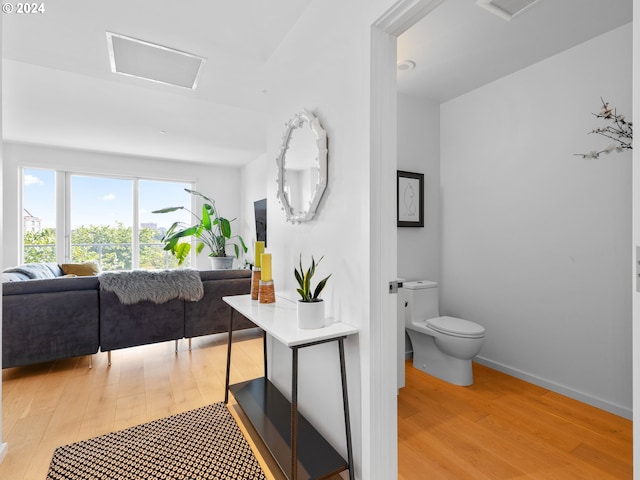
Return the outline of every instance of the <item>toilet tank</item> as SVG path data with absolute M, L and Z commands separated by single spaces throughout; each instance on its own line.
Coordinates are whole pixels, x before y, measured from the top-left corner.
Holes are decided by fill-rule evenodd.
M 420 281 L 404 282 L 403 284 L 407 305 L 405 319 L 406 323 L 417 322 L 423 322 L 427 319 L 434 318 L 439 316 L 439 307 L 438 286 L 437 282 L 425 280 Z

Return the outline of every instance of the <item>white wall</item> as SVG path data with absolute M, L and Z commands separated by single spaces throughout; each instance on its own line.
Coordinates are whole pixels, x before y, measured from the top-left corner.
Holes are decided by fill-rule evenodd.
M 408 227 L 397 227 L 398 244 L 398 276 L 407 280 L 427 279 L 439 282 L 441 269 L 440 260 L 440 132 L 440 104 L 431 101 L 399 94 L 398 99 L 397 137 L 398 141 L 398 170 L 425 174 L 425 203 L 424 228 Z
M 0 382 L 0 464 L 4 459 L 8 451 L 8 445 L 2 441 L 3 437 L 2 418 L 2 382 Z M 4 147 L 1 137 L 0 139 L 0 184 L 2 184 L 4 159 L 3 151 Z M 4 199 L 0 198 L 0 241 L 2 238 L 3 226 L 2 221 L 3 217 L 2 208 Z M 2 265 L 2 261 L 4 248 L 4 240 L 0 244 L 0 265 Z M 0 81 L 0 111 L 2 111 L 2 85 Z M 0 341 L 0 372 L 2 369 L 2 346 Z M 0 308 L 0 332 L 2 330 L 2 308 Z M 2 132 L 2 115 L 0 115 L 0 132 Z M 2 78 L 2 62 L 0 62 L 0 78 Z M 0 52 L 2 49 L 2 35 L 0 35 Z M 1 32 L 2 21 L 2 17 L 0 17 L 0 30 Z M 2 306 L 2 296 L 0 295 L 0 307 Z M 0 293 L 2 288 L 0 283 Z
M 241 198 L 242 214 L 241 234 L 248 248 L 247 259 L 252 262 L 255 258 L 253 245 L 256 240 L 256 234 L 254 204 L 255 201 L 263 199 L 267 197 L 267 184 L 266 179 L 268 175 L 269 168 L 276 169 L 276 164 L 275 159 L 269 159 L 265 153 L 245 166 L 241 170 Z M 267 201 L 267 208 L 273 207 Z M 269 239 L 267 235 L 267 244 Z
M 266 170 L 269 242 L 268 251 L 272 253 L 275 285 L 278 292 L 296 300 L 293 270 L 301 254 L 306 265 L 313 254 L 316 259 L 325 256 L 317 271 L 318 278 L 333 274 L 323 294 L 329 315 L 357 326 L 362 322 L 362 310 L 357 299 L 362 298 L 367 270 L 366 245 L 363 245 L 360 188 L 365 175 L 361 167 L 362 159 L 354 145 L 358 134 L 357 110 L 347 108 L 354 105 L 353 90 L 356 76 L 353 65 L 361 55 L 350 33 L 349 21 L 354 16 L 341 14 L 346 8 L 341 2 L 313 2 L 268 63 L 268 158 L 277 158 L 286 121 L 305 108 L 313 112 L 327 131 L 329 152 L 328 185 L 314 219 L 307 223 L 294 225 L 287 223 L 276 196 L 276 165 Z M 336 343 L 312 347 L 300 353 L 299 408 L 332 444 L 345 453 L 344 424 L 340 391 L 340 376 Z M 350 403 L 357 407 L 360 402 L 358 344 L 356 337 L 346 342 Z M 272 379 L 283 392 L 290 392 L 290 353 L 274 344 Z M 356 413 L 352 417 L 355 442 L 359 445 L 360 420 Z
M 295 298 L 293 270 L 301 253 L 306 263 L 312 255 L 325 257 L 317 272 L 318 277 L 333 273 L 323 296 L 330 315 L 358 327 L 360 332 L 346 341 L 346 357 L 357 478 L 383 478 L 370 467 L 380 460 L 370 456 L 372 442 L 382 444 L 386 439 L 372 438 L 369 402 L 380 400 L 369 398 L 370 386 L 378 372 L 369 371 L 369 329 L 371 320 L 369 309 L 370 269 L 369 144 L 370 33 L 372 23 L 392 2 L 388 0 L 343 2 L 338 0 L 315 0 L 308 8 L 268 62 L 268 127 L 267 158 L 275 158 L 278 154 L 285 123 L 296 113 L 305 108 L 313 111 L 327 131 L 329 148 L 328 185 L 314 220 L 297 226 L 287 223 L 276 198 L 276 169 L 274 165 L 267 169 L 268 233 L 269 250 L 273 255 L 273 267 L 276 292 Z M 332 343 L 303 350 L 300 355 L 299 405 L 301 410 L 331 443 L 346 456 L 337 346 Z M 272 349 L 271 378 L 285 393 L 290 392 L 290 352 L 274 344 Z M 390 418 L 395 419 L 395 411 L 389 411 Z
M 147 178 L 196 182 L 196 189 L 213 198 L 223 215 L 228 218 L 239 218 L 231 225 L 234 232 L 242 226 L 242 217 L 240 183 L 240 168 L 217 167 L 196 163 L 120 155 L 33 145 L 5 143 L 3 175 L 4 222 L 3 249 L 3 268 L 17 264 L 19 256 L 19 226 L 22 221 L 20 207 L 16 200 L 20 198 L 19 185 L 19 167 L 26 166 L 65 170 L 79 173 L 135 176 Z M 208 256 L 204 253 L 197 257 L 196 268 L 203 270 L 210 269 Z M 170 205 L 158 205 L 162 208 Z
M 441 313 L 475 320 L 487 328 L 486 344 L 480 354 L 482 362 L 627 417 L 631 416 L 631 293 L 629 287 L 629 267 L 631 263 L 631 153 L 613 154 L 594 161 L 574 156 L 611 143 L 587 132 L 601 124 L 590 113 L 599 111 L 601 96 L 619 109 L 619 113 L 631 114 L 631 55 L 632 25 L 627 25 L 442 105 L 441 116 L 443 260 Z

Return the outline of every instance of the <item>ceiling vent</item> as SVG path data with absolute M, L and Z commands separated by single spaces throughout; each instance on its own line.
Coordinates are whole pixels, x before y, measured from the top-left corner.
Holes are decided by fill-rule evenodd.
M 521 14 L 542 0 L 476 0 L 476 4 L 484 8 L 497 15 L 505 20 L 509 21 L 513 18 Z
M 111 68 L 112 72 L 165 84 L 191 89 L 195 89 L 197 85 L 199 76 L 206 62 L 204 58 L 167 47 L 114 33 L 106 32 Z

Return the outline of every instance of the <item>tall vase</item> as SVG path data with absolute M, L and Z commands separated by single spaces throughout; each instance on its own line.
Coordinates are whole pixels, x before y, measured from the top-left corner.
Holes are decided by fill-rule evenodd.
M 298 327 L 301 329 L 316 329 L 324 327 L 325 319 L 325 310 L 324 301 L 322 300 L 314 302 L 303 302 L 298 299 L 297 308 L 297 315 Z
M 251 289 L 251 300 L 259 300 L 259 284 L 261 276 L 261 268 L 253 266 L 252 270 Z

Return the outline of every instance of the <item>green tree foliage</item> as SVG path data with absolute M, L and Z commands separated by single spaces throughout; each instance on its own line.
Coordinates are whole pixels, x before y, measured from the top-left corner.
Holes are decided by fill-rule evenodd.
M 97 225 L 82 226 L 73 230 L 71 236 L 71 262 L 80 262 L 95 261 L 99 263 L 102 270 L 132 270 L 132 228 L 118 222 L 115 227 L 106 225 Z M 140 245 L 139 268 L 144 269 L 161 269 L 177 267 L 177 259 L 164 252 L 161 240 L 163 234 L 161 230 L 149 228 L 141 228 L 139 241 Z M 55 262 L 55 229 L 47 228 L 37 232 L 26 232 L 24 236 L 25 254 L 25 263 L 42 262 Z
M 157 229 L 143 228 L 140 231 L 140 250 L 139 263 L 141 269 L 151 269 L 178 268 L 178 259 L 162 249 L 164 245 L 161 240 L 163 236 L 163 232 Z M 189 260 L 182 265 L 189 266 Z
M 35 232 L 24 232 L 24 250 L 25 263 L 46 262 L 56 262 L 55 235 L 55 228 L 45 228 Z

